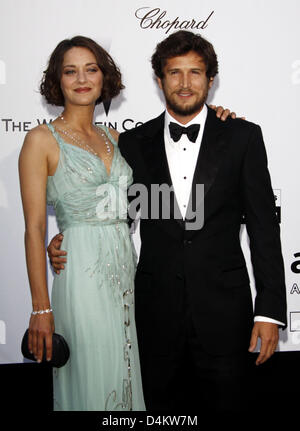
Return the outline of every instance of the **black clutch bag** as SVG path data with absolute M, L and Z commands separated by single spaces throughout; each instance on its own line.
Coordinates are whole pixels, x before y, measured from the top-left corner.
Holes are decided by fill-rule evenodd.
M 52 359 L 49 361 L 46 360 L 46 354 L 45 341 L 44 344 L 43 355 L 42 362 L 58 368 L 66 364 L 69 358 L 70 354 L 69 348 L 67 343 L 63 337 L 57 333 L 53 333 L 52 338 Z M 21 345 L 21 350 L 24 357 L 33 361 L 37 361 L 33 354 L 29 352 L 28 345 L 28 328 L 23 337 Z

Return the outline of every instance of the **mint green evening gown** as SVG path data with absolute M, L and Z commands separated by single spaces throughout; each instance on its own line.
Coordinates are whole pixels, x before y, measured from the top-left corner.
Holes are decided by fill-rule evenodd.
M 48 177 L 47 190 L 47 203 L 54 206 L 59 228 L 64 236 L 61 248 L 68 252 L 65 270 L 54 276 L 52 292 L 52 305 L 55 323 L 55 331 L 65 337 L 70 349 L 70 358 L 66 365 L 53 371 L 54 403 L 54 410 L 81 410 L 108 411 L 145 410 L 144 406 L 134 314 L 134 287 L 135 257 L 126 217 L 127 213 L 127 189 L 132 181 L 132 171 L 122 156 L 116 143 L 106 127 L 102 128 L 112 143 L 114 151 L 111 169 L 109 174 L 100 158 L 81 148 L 65 142 L 53 125 L 47 124 L 60 147 L 60 156 L 57 170 L 53 176 Z

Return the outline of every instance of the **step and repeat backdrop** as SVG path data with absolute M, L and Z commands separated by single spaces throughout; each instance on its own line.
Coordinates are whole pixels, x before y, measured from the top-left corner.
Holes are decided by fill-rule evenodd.
M 20 343 L 32 309 L 24 255 L 24 223 L 19 189 L 18 168 L 18 157 L 26 132 L 37 125 L 55 118 L 62 110 L 48 105 L 39 94 L 38 87 L 49 56 L 60 40 L 78 35 L 85 35 L 94 39 L 107 49 L 121 69 L 126 89 L 110 104 L 97 106 L 95 121 L 122 131 L 137 127 L 147 120 L 160 114 L 164 108 L 163 99 L 152 73 L 150 59 L 157 43 L 177 29 L 187 29 L 199 33 L 212 42 L 218 55 L 220 72 L 209 95 L 209 103 L 227 107 L 261 126 L 267 150 L 278 216 L 281 224 L 282 244 L 285 264 L 288 307 L 288 329 L 282 332 L 278 349 L 282 351 L 300 350 L 300 243 L 299 220 L 300 199 L 299 188 L 300 129 L 299 122 L 300 71 L 300 29 L 299 24 L 300 4 L 298 0 L 281 1 L 255 0 L 190 0 L 186 2 L 175 0 L 71 0 L 46 2 L 42 0 L 9 0 L 0 3 L 0 264 L 0 363 L 23 362 Z M 53 210 L 49 208 L 46 244 L 58 231 Z M 251 273 L 251 264 L 246 231 L 241 229 L 242 244 Z M 140 245 L 138 226 L 133 236 L 138 254 Z M 53 275 L 49 265 L 48 270 L 49 291 L 51 289 Z M 252 291 L 255 296 L 255 284 L 252 276 Z

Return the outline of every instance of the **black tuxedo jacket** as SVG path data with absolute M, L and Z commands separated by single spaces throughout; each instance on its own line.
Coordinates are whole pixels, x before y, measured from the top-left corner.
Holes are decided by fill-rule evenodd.
M 262 315 L 286 323 L 286 298 L 283 263 L 281 251 L 279 227 L 275 212 L 275 202 L 267 165 L 267 159 L 260 127 L 247 121 L 229 119 L 223 122 L 217 118 L 214 111 L 209 108 L 200 150 L 193 179 L 192 191 L 196 184 L 204 184 L 204 224 L 199 230 L 186 230 L 184 220 L 176 220 L 171 210 L 171 219 L 140 219 L 141 246 L 140 257 L 136 274 L 135 306 L 139 345 L 143 355 L 154 349 L 165 355 L 172 348 L 180 331 L 184 316 L 182 310 L 185 300 L 191 314 L 196 330 L 205 350 L 214 354 L 224 354 L 248 348 L 251 330 L 253 326 L 253 307 L 248 274 L 240 243 L 241 218 L 245 214 L 257 292 L 254 307 L 254 315 Z M 121 153 L 133 170 L 134 183 L 142 183 L 150 191 L 151 184 L 171 184 L 171 180 L 164 145 L 164 113 L 158 117 L 134 129 L 121 134 L 119 140 Z

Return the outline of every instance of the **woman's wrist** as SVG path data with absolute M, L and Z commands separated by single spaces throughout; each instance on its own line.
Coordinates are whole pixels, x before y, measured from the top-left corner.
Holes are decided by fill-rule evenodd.
M 32 301 L 32 310 L 34 311 L 43 310 L 51 308 L 51 304 L 49 298 L 34 298 L 36 299 Z

